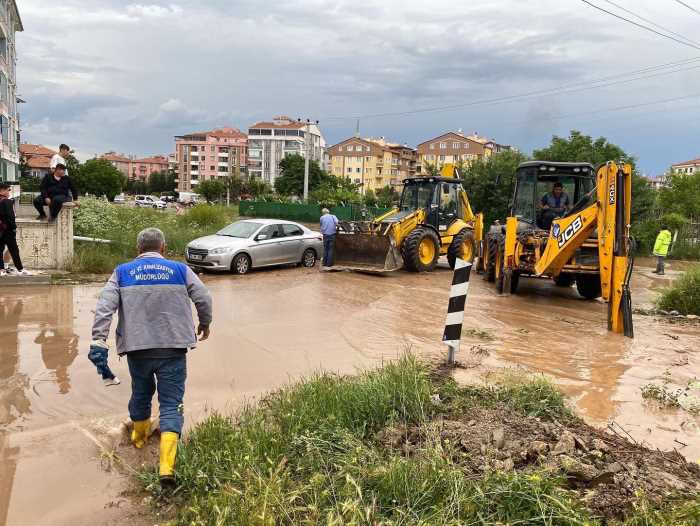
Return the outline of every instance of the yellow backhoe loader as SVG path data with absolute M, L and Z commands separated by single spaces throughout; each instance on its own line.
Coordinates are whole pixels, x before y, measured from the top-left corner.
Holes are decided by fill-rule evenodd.
M 487 280 L 495 281 L 499 292 L 506 294 L 515 293 L 521 276 L 528 276 L 552 278 L 558 286 L 571 286 L 575 282 L 579 294 L 588 299 L 601 297 L 608 302 L 608 329 L 633 338 L 630 283 L 632 268 L 630 226 L 631 192 L 631 165 L 609 162 L 596 169 L 588 163 L 569 163 L 538 161 L 529 161 L 519 165 L 516 171 L 514 196 L 509 217 L 503 223 L 497 222 L 491 226 L 486 237 L 483 266 Z
M 453 268 L 458 257 L 471 262 L 477 254 L 477 247 L 481 246 L 483 227 L 483 214 L 473 214 L 466 192 L 452 165 L 445 165 L 439 177 L 417 177 L 404 180 L 399 206 L 385 214 L 370 221 L 341 223 L 341 229 L 336 238 L 334 254 L 335 266 L 342 269 L 369 272 L 388 272 L 403 268 L 416 272 L 433 271 L 440 255 L 447 255 L 449 264 Z

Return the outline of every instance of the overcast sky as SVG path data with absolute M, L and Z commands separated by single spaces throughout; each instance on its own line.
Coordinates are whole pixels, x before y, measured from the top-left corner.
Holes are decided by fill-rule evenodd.
M 527 152 L 546 144 L 553 134 L 566 135 L 570 129 L 607 137 L 637 157 L 643 172 L 661 174 L 671 163 L 700 157 L 700 61 L 680 66 L 687 71 L 648 70 L 654 77 L 587 90 L 591 80 L 615 76 L 614 83 L 632 77 L 615 75 L 700 56 L 700 16 L 673 0 L 616 0 L 617 4 L 698 42 L 695 50 L 607 16 L 578 0 L 484 0 L 480 1 L 414 0 L 208 0 L 137 2 L 110 0 L 18 0 L 25 31 L 18 35 L 18 93 L 28 101 L 21 106 L 22 140 L 52 146 L 67 141 L 83 158 L 109 150 L 140 155 L 173 152 L 174 135 L 228 125 L 245 130 L 252 122 L 281 114 L 319 119 L 329 145 L 353 135 L 359 114 L 362 136 L 380 136 L 414 145 L 448 130 L 476 131 Z M 563 87 L 569 86 L 565 92 L 485 103 L 490 100 Z M 402 115 L 378 115 L 447 106 L 455 108 Z M 604 0 L 590 0 L 604 8 L 626 15 Z M 685 0 L 700 9 L 700 0 Z

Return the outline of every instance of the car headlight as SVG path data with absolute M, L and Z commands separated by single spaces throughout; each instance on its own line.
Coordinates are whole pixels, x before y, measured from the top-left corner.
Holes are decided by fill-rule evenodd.
M 210 256 L 211 255 L 217 255 L 224 254 L 228 252 L 233 249 L 226 247 L 219 247 L 221 248 L 216 248 L 209 251 Z

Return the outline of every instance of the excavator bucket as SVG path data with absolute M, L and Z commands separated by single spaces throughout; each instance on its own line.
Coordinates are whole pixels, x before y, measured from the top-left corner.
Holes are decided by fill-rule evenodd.
M 386 235 L 363 233 L 340 233 L 336 236 L 334 252 L 334 268 L 341 270 L 348 270 L 371 273 L 381 273 L 394 271 L 403 267 L 403 260 L 399 251 L 390 236 Z

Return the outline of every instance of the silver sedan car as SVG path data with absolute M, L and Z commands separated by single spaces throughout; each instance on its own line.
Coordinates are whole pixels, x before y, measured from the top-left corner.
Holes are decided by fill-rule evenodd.
M 263 219 L 239 220 L 227 226 L 215 234 L 195 239 L 186 246 L 186 262 L 193 268 L 216 271 L 229 271 L 239 274 L 245 274 L 252 268 L 286 264 L 300 264 L 306 267 L 313 267 L 321 256 L 323 251 L 322 235 L 297 223 L 281 220 Z

